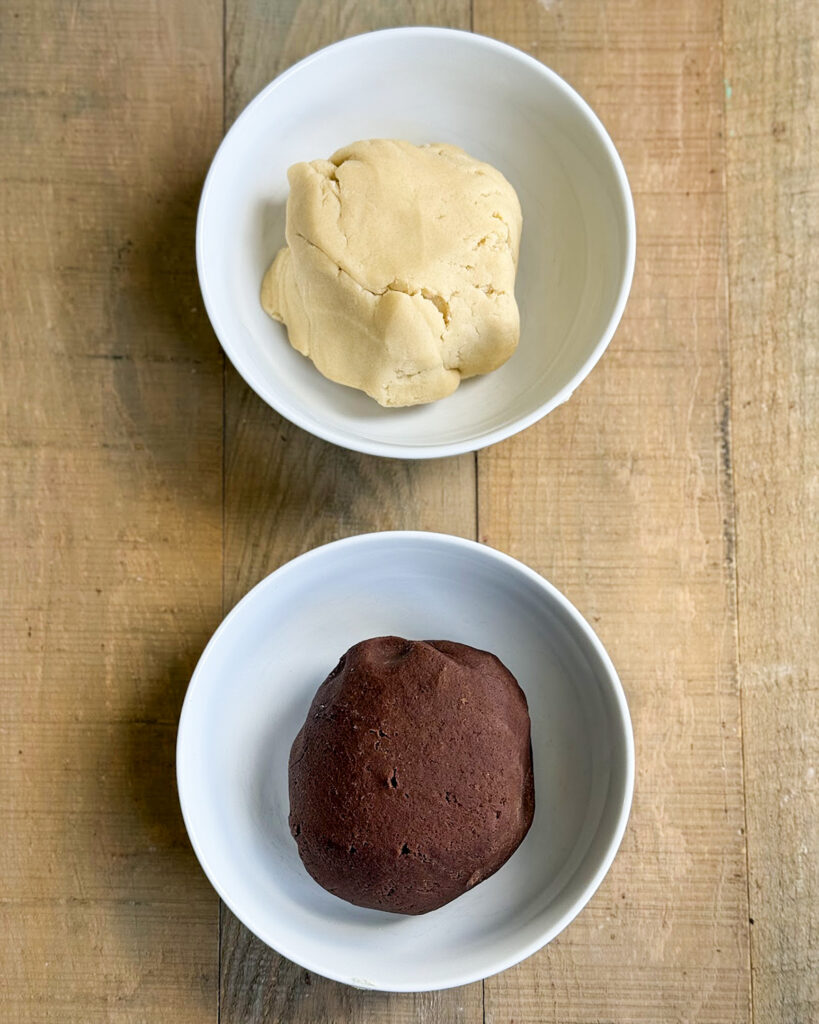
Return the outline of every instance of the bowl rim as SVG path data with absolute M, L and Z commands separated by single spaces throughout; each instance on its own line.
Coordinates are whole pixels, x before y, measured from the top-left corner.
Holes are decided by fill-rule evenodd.
M 574 391 L 593 369 L 608 346 L 622 317 L 633 281 L 636 245 L 636 225 L 633 198 L 623 163 L 605 127 L 586 101 L 558 74 L 538 60 L 517 48 L 493 38 L 464 30 L 426 26 L 411 26 L 385 29 L 349 37 L 317 50 L 279 74 L 248 103 L 225 134 L 212 160 L 203 186 L 197 213 L 196 238 L 196 263 L 200 290 L 211 325 L 224 351 L 239 374 L 261 399 L 298 427 L 326 441 L 351 450 L 377 456 L 410 459 L 441 458 L 478 450 L 503 440 L 529 427 L 570 398 Z M 227 156 L 231 138 L 245 122 L 251 120 L 257 107 L 288 79 L 325 58 L 330 52 L 378 45 L 381 40 L 398 37 L 440 38 L 504 54 L 529 67 L 565 95 L 589 123 L 602 143 L 612 166 L 626 220 L 625 255 L 616 301 L 606 326 L 592 351 L 568 383 L 549 399 L 527 414 L 510 420 L 498 427 L 458 441 L 408 444 L 363 437 L 349 430 L 330 426 L 270 390 L 264 380 L 258 379 L 237 347 L 210 299 L 204 253 L 205 226 L 217 167 Z
M 553 585 L 533 569 L 513 557 L 477 541 L 439 532 L 406 530 L 368 532 L 329 542 L 311 549 L 281 565 L 250 589 L 225 616 L 204 648 L 191 677 L 180 714 L 175 752 L 177 793 L 187 834 L 200 865 L 217 894 L 237 918 L 264 943 L 298 965 L 322 976 L 355 987 L 371 987 L 379 991 L 396 992 L 436 991 L 482 980 L 518 964 L 545 946 L 576 918 L 600 886 L 620 847 L 630 814 L 635 778 L 635 754 L 632 724 L 627 701 L 619 676 L 607 652 L 591 626 L 571 602 Z M 365 986 L 334 970 L 332 964 L 318 963 L 287 948 L 287 943 L 276 945 L 268 927 L 245 908 L 240 910 L 224 890 L 209 862 L 195 827 L 183 765 L 187 731 L 185 726 L 205 664 L 222 634 L 241 610 L 257 593 L 275 586 L 284 576 L 297 572 L 308 562 L 324 558 L 333 550 L 397 542 L 436 544 L 461 550 L 472 557 L 484 558 L 519 574 L 539 588 L 568 615 L 577 632 L 576 639 L 582 639 L 591 647 L 603 666 L 606 681 L 614 698 L 617 715 L 615 727 L 622 742 L 625 760 L 623 796 L 615 825 L 608 838 L 598 864 L 592 876 L 569 907 L 556 922 L 540 931 L 535 939 L 492 961 L 488 969 L 466 970 L 448 977 L 445 983 L 419 987 L 411 984 L 384 984 Z

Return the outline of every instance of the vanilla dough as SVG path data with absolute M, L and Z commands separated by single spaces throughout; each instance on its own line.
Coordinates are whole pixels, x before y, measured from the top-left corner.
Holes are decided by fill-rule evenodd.
M 337 151 L 330 159 L 294 164 L 288 171 L 290 190 L 286 213 L 286 247 L 280 250 L 262 282 L 261 302 L 267 313 L 287 326 L 290 343 L 331 380 L 362 390 L 383 406 L 408 406 L 435 401 L 454 392 L 462 379 L 495 370 L 513 354 L 519 339 L 519 316 L 514 293 L 522 214 L 515 190 L 498 170 L 449 144 L 414 145 L 402 140 L 359 141 Z

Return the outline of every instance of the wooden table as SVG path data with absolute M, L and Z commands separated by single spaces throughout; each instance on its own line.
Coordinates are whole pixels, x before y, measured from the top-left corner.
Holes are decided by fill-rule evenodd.
M 817 315 L 819 311 L 819 5 L 811 0 L 390 0 L 8 1 L 0 12 L 2 254 L 2 705 L 0 709 L 0 1016 L 3 1022 L 487 1022 L 782 1022 L 819 1020 L 819 835 L 817 831 L 817 428 Z M 174 790 L 174 742 L 180 704 L 196 657 L 226 610 L 258 579 L 304 549 L 351 533 L 408 526 L 476 537 L 537 567 L 592 620 L 619 669 L 634 713 L 638 766 L 633 816 L 619 859 L 590 905 L 554 943 L 515 969 L 466 988 L 412 997 L 359 992 L 308 974 L 261 945 L 219 903 L 193 858 Z M 224 130 L 261 86 L 301 56 L 344 35 L 413 22 L 457 26 L 508 40 L 566 76 L 598 111 L 623 155 L 635 195 L 639 235 L 637 272 L 625 319 L 605 357 L 569 403 L 523 434 L 474 456 L 416 464 L 358 456 L 307 436 L 265 407 L 226 364 L 202 309 L 192 256 L 196 204 L 206 168 Z

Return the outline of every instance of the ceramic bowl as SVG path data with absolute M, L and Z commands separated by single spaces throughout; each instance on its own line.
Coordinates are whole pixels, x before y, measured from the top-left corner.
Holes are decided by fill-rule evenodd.
M 191 679 L 178 730 L 177 771 L 180 800 L 191 843 L 208 877 L 226 904 L 260 939 L 303 967 L 354 986 L 394 991 L 433 990 L 475 981 L 515 964 L 547 943 L 576 916 L 600 884 L 620 844 L 630 807 L 634 770 L 633 740 L 626 701 L 614 667 L 594 632 L 564 596 L 530 568 L 488 547 L 454 537 L 432 533 L 386 532 L 359 536 L 320 547 L 283 566 L 255 587 L 229 614 L 211 639 Z M 533 825 L 518 850 L 496 874 L 443 908 L 415 918 L 355 907 L 323 890 L 305 871 L 288 828 L 288 755 L 316 690 L 347 648 L 363 639 L 388 633 L 414 639 L 450 639 L 492 651 L 509 667 L 526 693 L 531 716 L 536 809 Z
M 635 238 L 633 205 L 624 169 L 610 138 L 590 108 L 557 74 L 517 49 L 485 37 L 452 30 L 420 27 L 387 30 L 354 37 L 319 51 L 280 75 L 249 104 L 225 137 L 213 161 L 202 193 L 197 226 L 197 262 L 202 295 L 215 332 L 236 369 L 263 399 L 295 424 L 333 443 L 366 453 L 406 458 L 438 457 L 478 449 L 523 430 L 568 398 L 604 352 L 622 315 L 632 278 Z M 453 143 L 499 168 L 517 190 L 523 209 L 523 233 L 516 293 L 521 315 L 521 340 L 517 351 L 503 367 L 488 376 L 465 381 L 454 395 L 428 406 L 384 410 L 362 393 L 324 379 L 310 362 L 289 346 L 285 328 L 263 313 L 259 297 L 262 276 L 284 239 L 287 168 L 294 162 L 326 157 L 348 142 L 377 136 Z

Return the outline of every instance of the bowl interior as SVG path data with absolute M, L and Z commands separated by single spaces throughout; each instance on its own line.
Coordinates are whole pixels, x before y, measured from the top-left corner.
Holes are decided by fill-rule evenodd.
M 486 547 L 437 535 L 385 533 L 325 546 L 284 567 L 253 590 L 220 627 L 196 670 L 183 711 L 177 756 L 180 797 L 194 847 L 213 884 L 240 919 L 267 943 L 303 966 L 350 984 L 392 990 L 427 990 L 476 980 L 515 963 L 550 939 L 577 913 L 599 883 L 618 844 L 631 794 L 630 725 L 618 681 L 599 644 L 571 606 L 527 569 Z M 422 917 L 405 917 L 354 907 L 322 890 L 305 872 L 288 829 L 288 755 L 317 687 L 349 645 L 382 634 L 455 640 L 495 652 L 517 677 L 527 696 L 531 715 L 537 808 L 533 826 L 517 852 L 494 876 L 444 908 Z
M 510 47 L 466 33 L 421 28 L 372 33 L 319 52 L 271 84 L 238 119 L 216 156 L 204 193 L 199 222 L 198 259 L 202 291 L 217 334 L 236 367 L 260 395 L 286 416 L 314 433 L 354 449 L 397 455 L 445 454 L 477 447 L 521 428 L 567 397 L 598 358 L 615 327 L 630 280 L 632 235 L 629 192 L 613 147 L 585 105 L 558 77 Z M 506 365 L 489 376 L 465 382 L 453 396 L 430 406 L 386 411 L 360 392 L 329 382 L 288 345 L 285 329 L 268 318 L 259 305 L 259 288 L 265 270 L 284 240 L 284 212 L 288 191 L 286 172 L 292 162 L 328 156 L 344 143 L 368 137 L 402 137 L 414 142 L 447 141 L 498 167 L 516 188 L 523 208 L 524 226 L 516 292 L 522 319 L 520 348 Z

